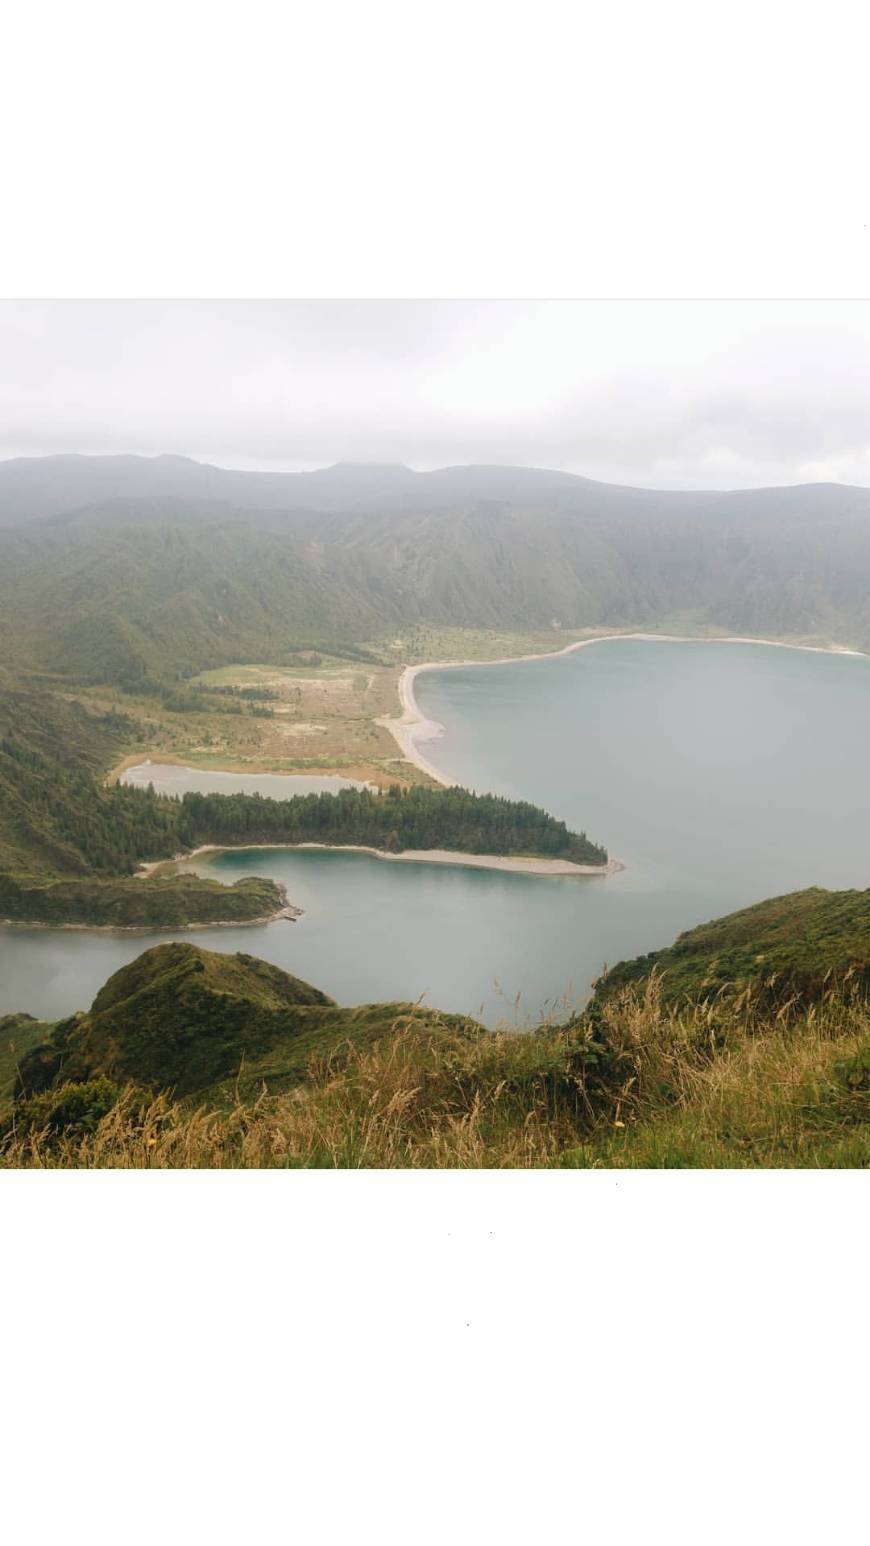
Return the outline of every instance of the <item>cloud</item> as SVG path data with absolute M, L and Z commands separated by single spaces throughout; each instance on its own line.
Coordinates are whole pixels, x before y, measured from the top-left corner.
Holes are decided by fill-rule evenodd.
M 189 454 L 227 466 L 290 468 L 317 466 L 343 458 L 400 461 L 422 468 L 467 461 L 517 462 L 558 467 L 595 477 L 662 487 L 733 486 L 827 478 L 870 483 L 870 301 L 234 302 L 0 302 L 0 455 L 37 455 L 63 451 Z

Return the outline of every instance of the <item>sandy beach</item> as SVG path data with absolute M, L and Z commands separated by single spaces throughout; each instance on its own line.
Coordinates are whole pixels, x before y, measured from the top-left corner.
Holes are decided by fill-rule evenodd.
M 394 853 L 362 845 L 309 843 L 296 844 L 262 843 L 243 845 L 203 845 L 190 852 L 159 864 L 175 863 L 213 853 L 248 851 L 299 850 L 320 850 L 356 852 L 390 862 L 419 862 L 494 870 L 542 876 L 570 876 L 603 877 L 621 872 L 625 867 L 620 860 L 612 859 L 602 866 L 577 864 L 567 860 L 520 856 L 508 857 L 443 850 L 410 850 Z M 159 865 L 152 864 L 140 867 L 139 874 L 151 873 Z
M 596 644 L 613 643 L 623 640 L 719 645 L 762 645 L 767 647 L 859 656 L 865 653 L 838 645 L 806 645 L 749 637 L 704 638 L 636 632 L 625 634 L 608 634 L 575 641 L 560 650 L 485 660 L 432 661 L 404 667 L 397 683 L 402 714 L 376 720 L 393 735 L 404 757 L 444 788 L 456 783 L 427 761 L 420 749 L 421 745 L 444 734 L 444 726 L 421 713 L 413 688 L 419 674 L 428 671 L 482 667 L 555 659 Z M 174 864 L 210 853 L 278 849 L 304 849 L 333 848 L 338 851 L 360 852 L 382 860 L 402 863 L 417 862 L 468 867 L 542 876 L 577 876 L 605 878 L 625 871 L 625 863 L 613 857 L 603 866 L 584 865 L 561 859 L 471 854 L 438 849 L 392 853 L 361 845 L 259 843 L 246 845 L 203 845 L 190 853 L 140 866 L 139 875 L 145 876 L 167 864 Z
M 426 671 L 484 667 L 556 659 L 593 645 L 628 640 L 713 645 L 757 645 L 816 653 L 846 655 L 868 658 L 864 652 L 838 645 L 810 645 L 748 637 L 705 638 L 633 632 L 625 634 L 607 634 L 576 641 L 559 650 L 486 660 L 468 660 L 432 662 L 405 666 L 399 679 L 398 690 L 402 713 L 399 717 L 385 717 L 376 721 L 393 735 L 405 758 L 443 787 L 451 787 L 454 782 L 431 764 L 420 751 L 420 745 L 443 736 L 445 726 L 426 717 L 420 709 L 413 689 L 417 676 Z

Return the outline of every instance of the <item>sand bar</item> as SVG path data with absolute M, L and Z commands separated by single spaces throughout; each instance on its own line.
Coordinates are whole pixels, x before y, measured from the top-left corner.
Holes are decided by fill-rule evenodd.
M 363 845 L 308 843 L 289 844 L 261 843 L 245 845 L 203 845 L 185 855 L 178 855 L 175 860 L 141 866 L 139 874 L 151 873 L 159 864 L 174 863 L 212 853 L 248 851 L 266 852 L 279 849 L 292 851 L 311 850 L 357 852 L 386 861 L 428 863 L 486 869 L 542 876 L 567 876 L 604 877 L 621 872 L 626 866 L 617 859 L 610 859 L 606 865 L 584 865 L 561 859 L 530 856 L 496 856 L 444 850 L 406 850 L 394 853 Z

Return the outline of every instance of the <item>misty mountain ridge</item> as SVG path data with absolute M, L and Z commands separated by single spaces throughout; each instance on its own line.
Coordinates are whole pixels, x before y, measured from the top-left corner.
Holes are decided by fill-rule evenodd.
M 717 632 L 870 648 L 870 490 L 833 483 L 726 492 L 664 492 L 597 483 L 569 473 L 522 467 L 467 466 L 420 473 L 401 465 L 345 463 L 307 473 L 232 472 L 179 457 L 71 457 L 0 462 L 0 642 L 7 664 L 89 681 L 171 680 L 234 661 L 278 661 L 297 646 L 367 646 L 421 627 L 534 632 L 593 631 Z
M 0 525 L 12 526 L 69 514 L 114 499 L 165 499 L 211 501 L 240 510 L 306 511 L 339 514 L 372 509 L 377 512 L 410 513 L 495 502 L 510 506 L 560 508 L 581 515 L 688 515 L 716 509 L 734 514 L 775 512 L 785 504 L 794 514 L 852 507 L 870 512 L 870 489 L 827 483 L 729 491 L 667 491 L 608 484 L 563 471 L 522 466 L 468 464 L 420 472 L 399 463 L 344 461 L 312 471 L 294 473 L 226 469 L 168 452 L 154 457 L 133 455 L 99 456 L 69 454 L 32 458 L 15 458 L 0 462 Z

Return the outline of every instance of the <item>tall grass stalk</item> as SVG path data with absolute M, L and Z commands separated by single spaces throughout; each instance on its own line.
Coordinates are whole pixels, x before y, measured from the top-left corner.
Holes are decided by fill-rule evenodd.
M 0 1150 L 0 1165 L 22 1167 L 205 1168 L 324 1167 L 530 1168 L 556 1166 L 865 1166 L 870 1164 L 870 1009 L 852 982 L 839 983 L 808 1009 L 789 1001 L 772 1011 L 761 991 L 725 989 L 704 1006 L 666 1006 L 655 976 L 641 988 L 627 989 L 590 1016 L 523 1035 L 508 1030 L 460 1034 L 403 1016 L 378 1043 L 316 1059 L 296 1087 L 214 1110 L 128 1089 L 91 1131 L 10 1130 Z

